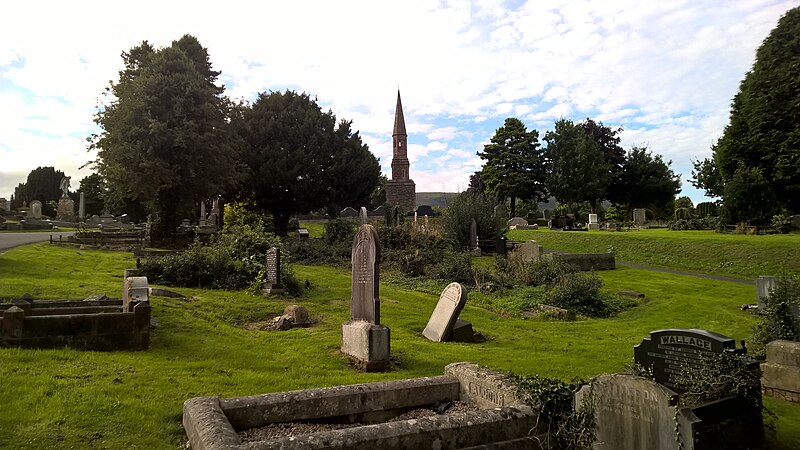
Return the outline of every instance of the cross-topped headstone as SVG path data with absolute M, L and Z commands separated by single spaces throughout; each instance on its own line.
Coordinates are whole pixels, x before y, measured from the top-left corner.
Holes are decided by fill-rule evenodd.
M 375 324 L 380 324 L 379 276 L 380 248 L 378 235 L 374 227 L 368 224 L 362 224 L 353 240 L 351 256 L 352 268 L 351 320 L 363 320 Z

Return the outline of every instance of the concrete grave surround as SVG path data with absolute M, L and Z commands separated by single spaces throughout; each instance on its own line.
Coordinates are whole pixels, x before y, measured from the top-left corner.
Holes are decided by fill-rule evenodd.
M 34 219 L 42 219 L 42 203 L 38 200 L 33 200 L 30 204 L 30 208 L 28 216 Z
M 449 284 L 442 292 L 434 310 L 422 334 L 430 340 L 438 342 L 443 342 L 450 339 L 455 324 L 461 311 L 464 307 L 467 301 L 467 293 L 461 284 L 455 282 Z
M 526 405 L 516 396 L 514 387 L 507 377 L 469 363 L 459 362 L 445 366 L 445 375 L 401 380 L 291 391 L 234 398 L 200 397 L 186 400 L 183 410 L 183 424 L 192 450 L 227 449 L 381 449 L 442 449 L 477 448 L 538 449 L 537 439 L 528 437 L 541 434 L 543 426 L 538 425 L 538 413 Z M 348 423 L 354 420 L 366 425 L 356 427 L 243 444 L 237 432 L 274 423 L 330 421 Z M 442 415 L 392 422 L 386 421 L 408 410 L 445 401 L 471 401 L 481 409 L 461 414 Z
M 729 350 L 735 349 L 735 341 L 729 337 L 701 329 L 665 329 L 651 332 L 649 337 L 644 338 L 641 343 L 634 347 L 634 359 L 636 363 L 646 368 L 652 368 L 654 380 L 678 393 L 682 393 L 685 389 L 677 383 L 677 377 L 682 374 L 682 368 L 685 364 L 702 365 L 707 363 L 703 358 Z
M 281 253 L 279 248 L 272 247 L 266 252 L 265 267 L 265 275 L 266 279 L 262 287 L 262 293 L 265 295 L 280 294 L 285 292 L 285 289 L 281 282 Z
M 766 347 L 767 358 L 765 362 L 761 364 L 762 376 L 762 387 L 765 394 L 780 399 L 800 404 L 800 342 L 778 340 L 769 343 Z
M 359 368 L 367 371 L 388 369 L 390 353 L 390 329 L 380 323 L 379 276 L 380 272 L 380 247 L 377 232 L 372 225 L 363 223 L 354 237 L 351 254 L 352 268 L 351 319 L 342 326 L 342 352 L 350 356 Z
M 540 258 L 543 253 L 543 249 L 541 245 L 537 241 L 533 240 L 529 240 L 518 246 L 514 253 L 520 256 L 523 261 L 528 263 L 536 261 Z

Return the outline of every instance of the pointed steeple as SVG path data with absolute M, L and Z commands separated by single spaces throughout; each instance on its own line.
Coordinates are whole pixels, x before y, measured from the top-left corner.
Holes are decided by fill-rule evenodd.
M 400 92 L 398 88 L 397 98 L 393 136 L 400 135 L 407 136 L 406 130 L 401 100 Z

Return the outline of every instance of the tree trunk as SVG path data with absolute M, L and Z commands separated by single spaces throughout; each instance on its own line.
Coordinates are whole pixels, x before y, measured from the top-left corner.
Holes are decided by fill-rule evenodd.
M 288 224 L 291 214 L 287 212 L 281 212 L 275 211 L 272 213 L 273 217 L 273 224 L 275 231 L 277 235 L 282 237 L 288 235 Z
M 516 197 L 512 195 L 510 198 L 510 217 L 516 217 L 516 213 L 515 206 Z M 509 217 L 505 218 L 508 219 L 508 218 Z

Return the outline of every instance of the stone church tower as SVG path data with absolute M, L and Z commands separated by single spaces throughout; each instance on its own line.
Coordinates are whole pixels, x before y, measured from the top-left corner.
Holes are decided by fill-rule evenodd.
M 391 164 L 392 173 L 391 180 L 387 181 L 386 194 L 387 203 L 400 206 L 403 212 L 408 212 L 416 210 L 416 204 L 415 185 L 414 181 L 409 178 L 409 170 L 410 164 L 407 155 L 407 137 L 399 89 L 398 91 L 396 109 L 393 133 L 393 158 Z

